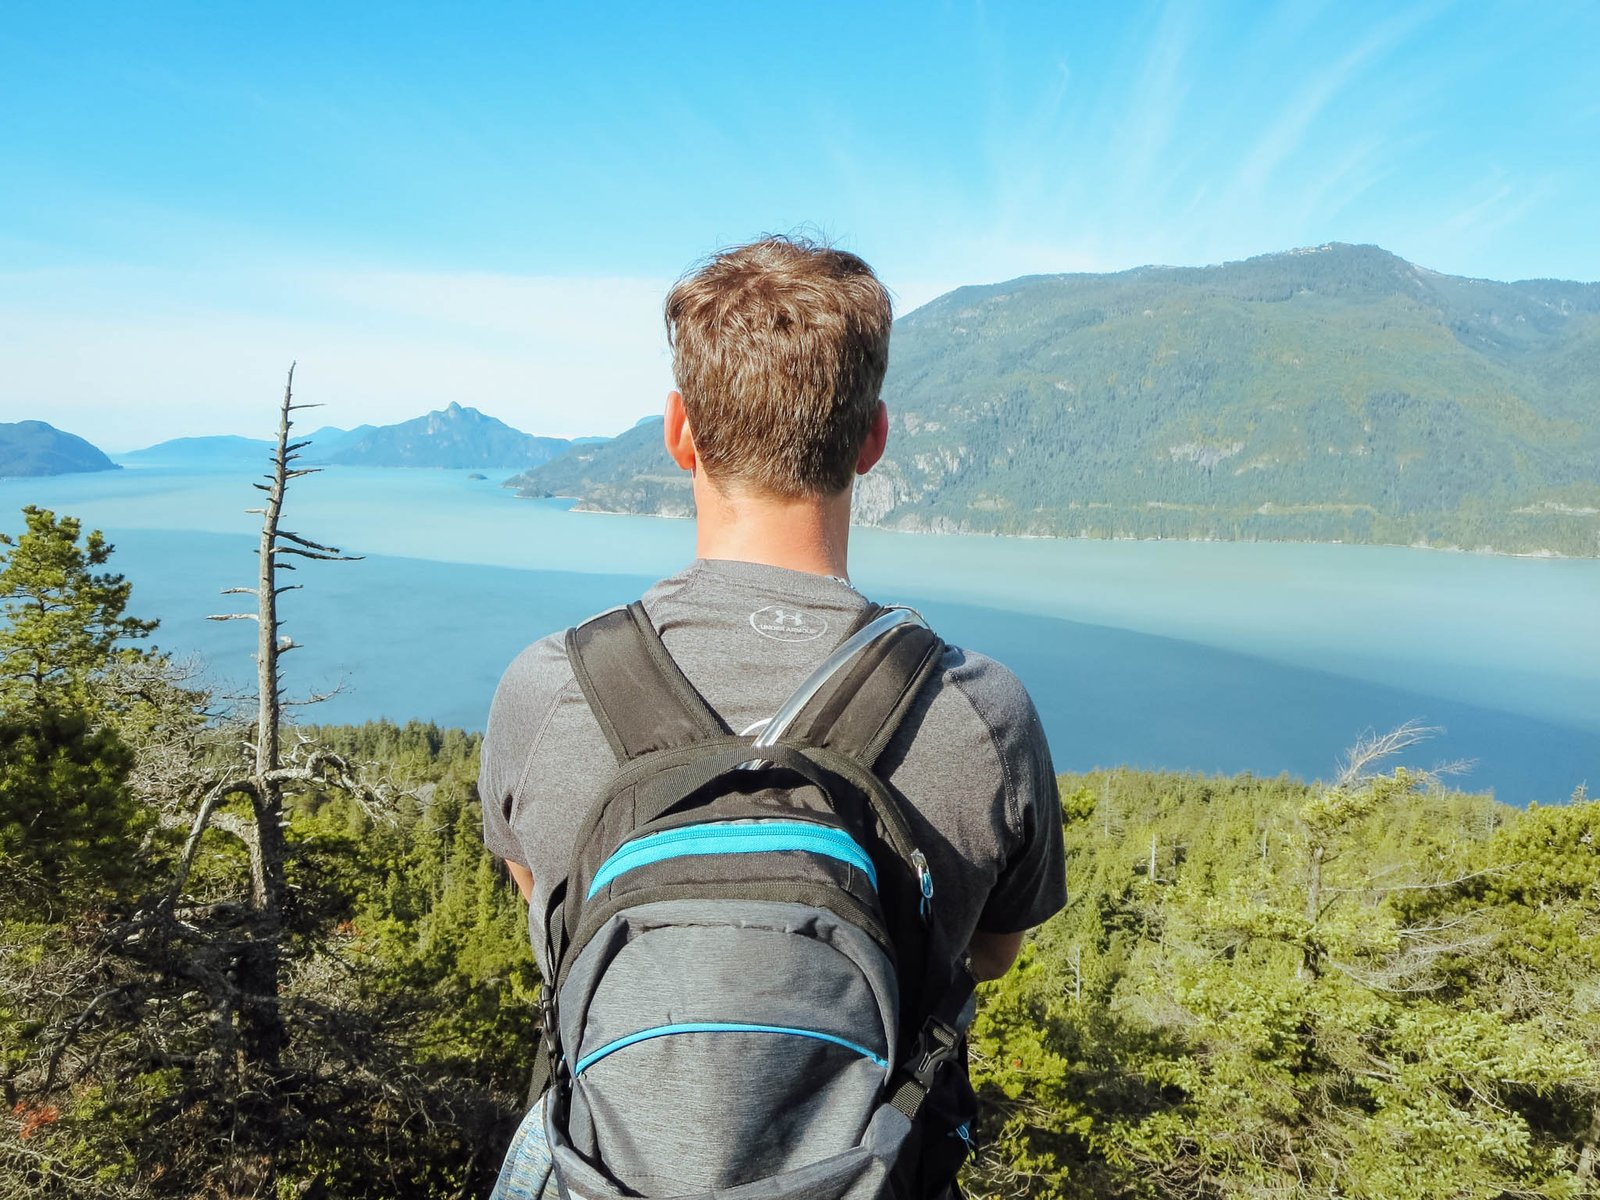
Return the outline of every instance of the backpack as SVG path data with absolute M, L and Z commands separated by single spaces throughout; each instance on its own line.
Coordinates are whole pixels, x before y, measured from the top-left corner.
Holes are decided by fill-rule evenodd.
M 964 1030 L 972 1015 L 974 981 L 941 930 L 931 872 L 906 819 L 907 802 L 872 769 L 941 660 L 944 644 L 910 610 L 869 607 L 830 658 L 755 739 L 733 734 L 681 673 L 637 602 L 567 631 L 567 651 L 576 678 L 618 761 L 618 772 L 582 823 L 567 876 L 553 881 L 542 919 L 549 969 L 541 997 L 548 1086 L 545 1130 L 563 1200 L 608 1200 L 633 1196 L 750 1200 L 913 1200 L 955 1193 L 955 1173 L 970 1149 L 974 1101 L 967 1075 Z

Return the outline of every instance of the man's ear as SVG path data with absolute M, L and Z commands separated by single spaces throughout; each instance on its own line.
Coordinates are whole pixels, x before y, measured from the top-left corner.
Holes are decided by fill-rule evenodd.
M 887 443 L 889 425 L 886 404 L 880 400 L 873 416 L 868 432 L 859 452 L 855 467 L 856 474 L 863 475 L 872 469 L 882 457 Z
M 664 443 L 669 454 L 680 468 L 692 473 L 696 469 L 697 457 L 692 434 L 684 407 L 681 393 L 673 389 L 668 395 L 664 415 Z

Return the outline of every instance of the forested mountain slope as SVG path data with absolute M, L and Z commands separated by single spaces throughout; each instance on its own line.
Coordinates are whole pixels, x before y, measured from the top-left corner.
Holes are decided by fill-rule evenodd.
M 662 418 L 644 419 L 612 441 L 595 445 L 576 446 L 552 462 L 506 481 L 505 486 L 518 488 L 523 496 L 558 496 L 579 498 L 581 509 L 685 517 L 693 514 L 693 501 L 688 474 L 680 470 L 664 451 Z
M 84 439 L 56 428 L 43 421 L 26 420 L 13 423 L 0 422 L 0 478 L 117 470 L 117 466 L 99 449 Z
M 214 435 L 176 438 L 118 455 L 123 463 L 139 466 L 172 467 L 202 467 L 233 466 L 243 463 L 258 466 L 271 452 L 274 444 L 264 439 L 232 435 Z
M 857 519 L 894 528 L 1061 535 L 1360 541 L 1593 555 L 1600 552 L 1600 285 L 1534 280 L 1510 284 L 1442 276 L 1372 246 L 1333 245 L 1206 268 L 1146 267 L 1110 275 L 1056 275 L 957 289 L 897 322 L 885 391 L 893 426 L 887 458 L 858 489 Z M 593 508 L 670 513 L 687 501 L 666 457 L 639 428 L 579 463 L 569 459 L 518 477 L 525 492 L 577 495 Z

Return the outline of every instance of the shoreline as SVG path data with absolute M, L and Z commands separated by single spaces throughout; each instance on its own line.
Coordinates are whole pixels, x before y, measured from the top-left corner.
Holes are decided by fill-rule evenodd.
M 1357 542 L 1270 538 L 1236 539 L 1209 537 L 1146 537 L 1117 535 L 1102 537 L 1084 534 L 1017 534 L 965 529 L 949 531 L 897 528 L 874 524 L 852 522 L 851 529 L 867 529 L 886 534 L 932 537 L 967 536 L 1023 541 L 1068 542 L 1219 544 L 1228 545 L 1295 545 L 1416 550 L 1491 558 L 1507 558 L 1534 561 L 1600 561 L 1600 555 L 1573 555 L 1547 549 L 1531 551 L 1512 551 L 1489 548 L 1469 548 L 1453 545 L 1439 546 L 1423 543 Z M 692 515 L 649 513 L 586 507 L 581 497 L 554 496 L 538 497 L 515 494 L 517 500 L 572 500 L 574 505 L 566 511 L 586 515 L 636 517 L 667 520 L 693 520 Z

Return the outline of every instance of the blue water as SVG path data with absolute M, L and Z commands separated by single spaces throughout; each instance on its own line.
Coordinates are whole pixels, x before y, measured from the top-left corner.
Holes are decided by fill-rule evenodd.
M 1600 782 L 1600 562 L 1475 556 L 1393 548 L 1259 544 L 1061 541 L 892 534 L 858 529 L 852 543 L 852 579 L 874 599 L 915 603 L 949 640 L 988 652 L 1014 666 L 1036 699 L 1061 770 L 1120 764 L 1324 778 L 1356 735 L 1414 719 L 1445 728 L 1411 761 L 1475 760 L 1459 783 L 1515 802 L 1564 800 L 1580 782 Z M 336 468 L 294 483 L 284 526 L 366 557 L 358 563 L 303 564 L 284 603 L 286 629 L 304 647 L 284 660 L 291 690 L 338 692 L 303 716 L 318 721 L 419 718 L 480 729 L 499 670 L 528 640 L 634 596 L 693 556 L 690 522 L 572 513 L 560 502 L 525 501 L 462 472 Z M 130 612 L 161 617 L 160 646 L 202 656 L 219 687 L 242 689 L 251 676 L 254 624 L 203 619 L 241 607 L 219 589 L 253 583 L 257 495 L 246 472 L 142 469 L 0 483 L 0 528 L 16 531 L 25 502 L 77 515 L 117 543 L 113 564 L 135 584 Z

